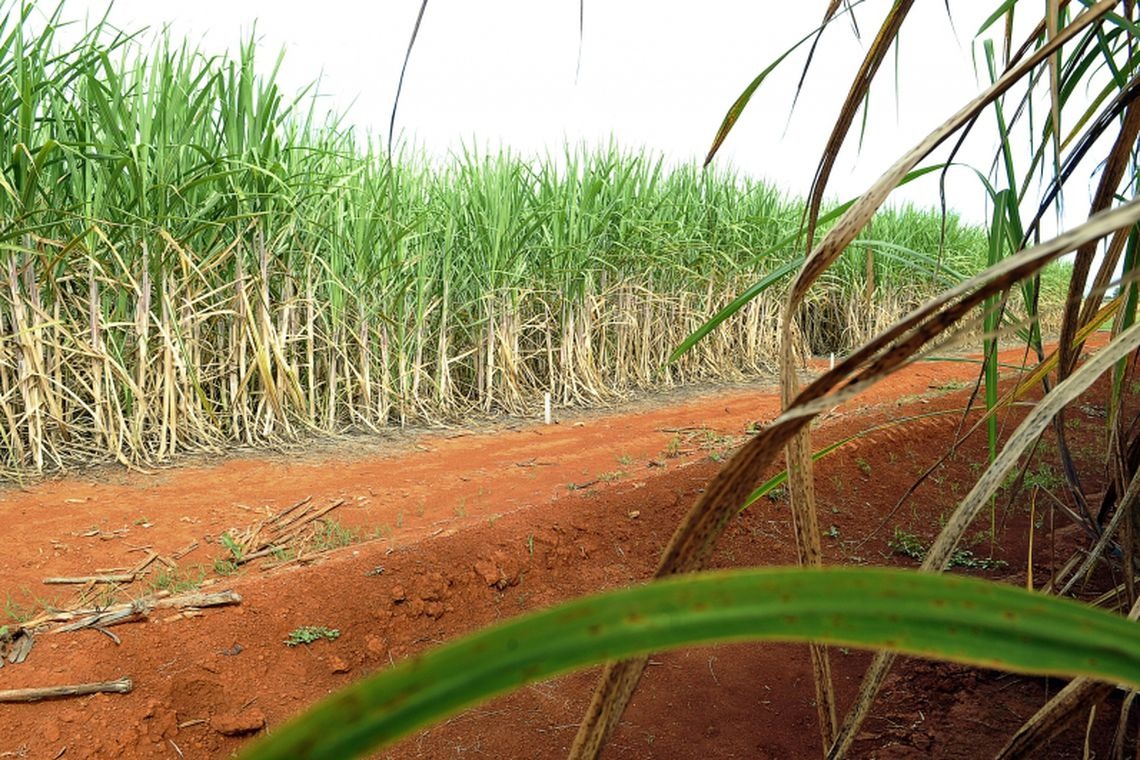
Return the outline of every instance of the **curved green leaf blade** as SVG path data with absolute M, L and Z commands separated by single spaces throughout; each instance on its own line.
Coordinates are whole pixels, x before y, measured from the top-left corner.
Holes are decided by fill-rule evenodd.
M 635 654 L 705 643 L 747 639 L 811 641 L 891 650 L 1024 673 L 1084 676 L 1140 688 L 1140 630 L 1134 622 L 1078 603 L 967 577 L 868 568 L 778 569 L 694 573 L 582 599 L 509 621 L 413 658 L 338 693 L 243 754 L 246 760 L 285 758 L 342 758 L 365 752 L 493 695 L 578 668 Z
M 809 40 L 815 39 L 803 74 L 797 87 L 797 96 L 807 69 L 811 62 L 819 36 L 827 26 L 842 15 L 853 12 L 853 6 L 848 4 L 837 14 L 834 7 L 828 10 L 822 23 L 791 46 L 780 55 L 754 78 L 730 107 L 722 121 L 704 161 L 703 165 L 707 166 L 712 161 L 758 88 L 766 79 L 785 59 Z
M 669 362 L 675 362 L 690 349 L 724 321 L 734 314 L 751 300 L 770 287 L 796 271 L 803 265 L 804 255 L 799 255 L 782 264 L 749 287 L 726 306 L 706 321 L 683 341 L 669 356 Z
M 758 75 L 754 78 L 730 107 L 722 121 L 704 161 L 703 165 L 707 166 L 713 159 L 748 104 L 755 92 L 768 76 L 793 52 L 818 33 L 821 29 L 817 29 L 802 38 L 779 56 Z

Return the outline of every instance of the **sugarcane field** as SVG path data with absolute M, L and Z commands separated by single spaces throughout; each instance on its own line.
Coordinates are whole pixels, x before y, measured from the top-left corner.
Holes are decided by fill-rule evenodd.
M 151 758 L 1127 758 L 1139 753 L 1140 473 L 1138 86 L 1137 5 L 1128 2 L 928 4 L 871 0 L 756 9 L 752 3 L 474 4 L 409 0 L 372 7 L 332 0 L 322 10 L 273 2 L 0 1 L 0 443 L 0 759 Z

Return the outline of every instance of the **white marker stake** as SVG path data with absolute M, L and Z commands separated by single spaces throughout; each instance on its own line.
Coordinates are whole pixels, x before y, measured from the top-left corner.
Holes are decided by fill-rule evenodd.
M 551 425 L 552 421 L 551 396 L 549 392 L 544 394 L 544 415 L 545 425 Z
M 829 365 L 829 369 L 834 369 L 835 363 L 835 356 L 834 352 L 831 352 L 830 357 Z

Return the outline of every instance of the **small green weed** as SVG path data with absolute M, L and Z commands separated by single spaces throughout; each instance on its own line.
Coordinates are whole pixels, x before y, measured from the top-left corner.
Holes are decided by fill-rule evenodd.
M 786 500 L 788 496 L 788 490 L 786 486 L 782 485 L 778 485 L 769 490 L 766 495 L 770 501 L 775 502 Z
M 926 554 L 926 548 L 915 534 L 896 527 L 892 537 L 888 542 L 888 547 L 893 553 L 908 557 L 921 563 Z
M 864 457 L 860 457 L 855 460 L 855 462 L 860 471 L 866 476 L 870 476 L 872 472 L 872 468 L 868 461 Z
M 214 560 L 213 567 L 215 574 L 222 576 L 229 576 L 237 573 L 239 568 L 238 564 L 234 561 L 218 557 Z
M 712 448 L 725 445 L 730 443 L 731 439 L 727 436 L 722 435 L 711 429 L 704 429 L 701 431 L 702 445 L 707 448 Z
M 317 552 L 327 551 L 351 545 L 359 541 L 359 530 L 342 525 L 336 519 L 328 518 L 319 521 L 319 527 L 312 539 L 311 548 Z
M 244 550 L 228 532 L 223 534 L 218 538 L 222 544 L 230 553 L 234 562 L 240 561 L 244 555 Z
M 9 595 L 7 595 L 3 610 L 7 619 L 15 623 L 22 623 L 30 619 L 33 615 L 35 611 L 35 606 L 20 603 L 15 600 Z
M 971 536 L 964 539 L 968 546 L 977 546 L 986 543 L 996 543 L 997 537 L 992 529 L 988 527 L 977 531 Z
M 967 549 L 963 549 L 955 552 L 952 556 L 950 562 L 950 567 L 959 567 L 973 569 L 990 570 L 1004 568 L 1008 564 L 1003 560 L 993 558 L 979 557 L 975 556 L 973 552 Z
M 284 642 L 286 646 L 293 647 L 301 645 L 308 645 L 323 639 L 333 641 L 340 637 L 340 631 L 337 629 L 332 629 L 326 626 L 302 626 L 291 631 Z
M 1046 463 L 1041 463 L 1038 467 L 1036 471 L 1027 471 L 1024 481 L 1025 485 L 1029 487 L 1038 487 L 1044 490 L 1054 490 L 1059 488 L 1064 485 L 1065 481 L 1062 475 L 1056 471 L 1053 467 Z
M 199 565 L 184 570 L 176 568 L 163 568 L 149 581 L 149 585 L 153 591 L 166 591 L 172 594 L 184 593 L 195 590 L 201 586 L 206 574 L 204 569 Z
M 119 597 L 117 589 L 113 586 L 107 586 L 98 593 L 93 601 L 93 606 L 101 609 L 110 607 L 119 601 Z
M 1029 489 L 1036 487 L 1049 491 L 1054 491 L 1065 484 L 1064 477 L 1049 464 L 1045 462 L 1041 462 L 1036 469 L 1026 468 L 1022 481 L 1022 488 Z M 1003 488 L 1012 488 L 1017 482 L 1019 471 L 1015 470 L 1009 473 L 1003 483 Z
M 712 430 L 704 430 L 702 433 L 702 447 L 706 450 L 710 450 L 709 457 L 713 462 L 724 462 L 729 456 L 734 446 L 734 439 L 730 436 L 722 435 Z
M 888 542 L 888 546 L 893 553 L 908 557 L 918 562 L 922 562 L 926 556 L 927 548 L 916 535 L 896 527 L 893 536 Z M 1004 560 L 978 557 L 969 549 L 961 549 L 954 552 L 950 559 L 949 568 L 957 567 L 971 569 L 990 570 L 1002 568 L 1008 566 Z

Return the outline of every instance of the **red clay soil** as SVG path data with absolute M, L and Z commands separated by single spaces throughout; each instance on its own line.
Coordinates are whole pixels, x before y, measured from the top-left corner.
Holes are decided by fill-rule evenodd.
M 0 668 L 0 690 L 131 678 L 134 691 L 0 706 L 0 758 L 221 758 L 338 688 L 441 642 L 524 611 L 647 579 L 676 522 L 748 429 L 775 416 L 777 400 L 770 390 L 756 387 L 644 403 L 638 408 L 495 431 L 406 436 L 380 454 L 362 444 L 293 457 L 244 458 L 147 474 L 121 472 L 41 482 L 0 492 L 0 599 L 11 618 L 75 602 L 73 589 L 41 583 L 46 576 L 80 576 L 137 565 L 147 547 L 165 557 L 198 542 L 177 564 L 183 577 L 205 574 L 209 591 L 233 588 L 243 601 L 187 618 L 168 615 L 109 629 L 120 641 L 97 630 L 40 635 L 26 662 Z M 818 494 L 829 562 L 915 565 L 888 546 L 897 528 L 929 542 L 984 458 L 984 437 L 974 436 L 897 511 L 894 504 L 956 433 L 964 404 L 977 366 L 959 361 L 915 364 L 820 423 L 814 438 L 816 447 L 888 421 L 922 415 L 855 441 L 818 464 Z M 736 644 L 657 655 L 605 758 L 804 758 L 820 756 L 808 660 L 802 645 Z M 899 662 L 856 746 L 856 757 L 980 757 L 991 753 L 1063 683 L 906 659 Z M 393 758 L 544 758 L 565 755 L 595 679 L 592 670 L 536 685 L 469 710 L 378 755 Z M 229 555 L 218 539 L 308 497 L 317 505 L 346 500 L 331 516 L 369 540 L 266 571 L 253 562 L 237 575 L 218 577 L 213 562 Z M 731 525 L 712 562 L 717 568 L 793 563 L 794 549 L 787 502 L 777 494 L 756 504 Z M 1030 521 L 1024 498 L 999 499 L 1000 542 L 974 542 L 972 552 L 1009 563 L 995 570 L 959 570 L 1024 584 Z M 1080 538 L 1039 505 L 1032 566 L 1039 584 Z M 1083 458 L 1103 462 L 1096 395 L 1070 415 L 1071 445 Z M 843 705 L 850 702 L 869 654 L 833 649 L 835 675 Z M 1096 756 L 1105 757 L 1120 706 L 1116 697 L 1100 709 L 1090 737 Z M 284 640 L 301 625 L 339 629 L 337 640 L 287 648 Z M 1056 740 L 1053 757 L 1081 755 L 1084 724 Z M 116 602 L 144 596 L 160 582 L 152 575 L 117 590 Z

